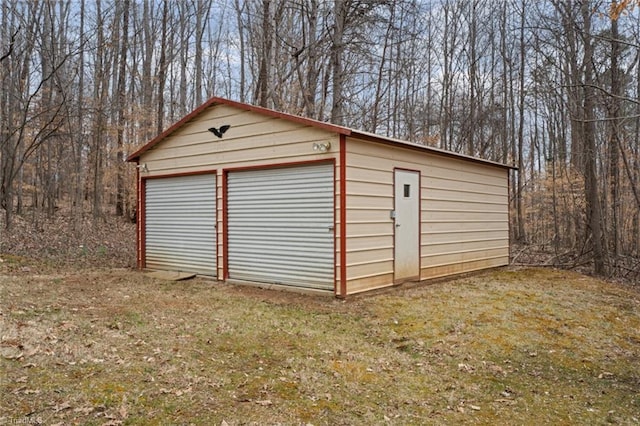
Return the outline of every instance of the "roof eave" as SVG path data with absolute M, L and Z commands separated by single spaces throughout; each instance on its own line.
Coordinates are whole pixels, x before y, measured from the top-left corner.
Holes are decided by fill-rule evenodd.
M 352 131 L 351 129 L 329 123 L 303 117 L 280 112 L 266 108 L 247 104 L 217 97 L 212 97 L 180 120 L 175 123 L 153 139 L 145 144 L 126 158 L 129 163 L 138 160 L 140 156 L 166 138 L 210 107 L 219 104 L 231 106 L 247 111 L 255 112 L 275 118 L 279 118 L 299 123 L 318 128 L 339 134 L 350 135 Z
M 422 151 L 430 152 L 434 154 L 454 158 L 470 161 L 482 164 L 494 166 L 502 168 L 517 170 L 518 168 L 515 166 L 493 161 L 455 152 L 403 140 L 382 136 L 367 132 L 355 130 L 352 131 L 350 136 L 360 138 L 365 140 L 401 146 Z

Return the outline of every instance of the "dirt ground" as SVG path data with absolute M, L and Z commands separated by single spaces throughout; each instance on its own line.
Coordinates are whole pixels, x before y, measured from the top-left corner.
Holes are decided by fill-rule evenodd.
M 640 296 L 636 287 L 603 282 L 577 273 L 549 269 L 505 268 L 459 278 L 403 287 L 342 301 L 333 298 L 229 285 L 199 278 L 177 282 L 154 278 L 133 269 L 135 256 L 135 224 L 111 217 L 96 222 L 88 218 L 73 223 L 61 216 L 50 220 L 17 217 L 12 231 L 1 234 L 0 248 L 0 424 L 88 425 L 153 424 L 239 425 L 256 424 L 368 425 L 373 424 L 640 424 Z
M 640 295 L 633 288 L 607 283 L 575 273 L 542 269 L 504 269 L 342 301 L 332 298 L 228 285 L 198 278 L 179 282 L 156 279 L 127 267 L 113 268 L 44 266 L 25 257 L 0 255 L 0 425 L 22 423 L 54 425 L 185 424 L 219 425 L 264 424 L 362 425 L 379 424 L 636 424 L 640 423 Z
M 135 267 L 136 251 L 135 230 L 136 225 L 127 219 L 107 214 L 101 219 L 94 219 L 89 215 L 74 219 L 70 218 L 67 205 L 64 210 L 51 219 L 40 215 L 15 216 L 10 230 L 4 229 L 4 215 L 0 213 L 0 266 L 5 272 L 23 268 L 28 269 L 34 273 L 47 273 L 60 270 L 84 270 L 98 267 L 125 268 Z M 10 262 L 11 257 L 26 260 Z

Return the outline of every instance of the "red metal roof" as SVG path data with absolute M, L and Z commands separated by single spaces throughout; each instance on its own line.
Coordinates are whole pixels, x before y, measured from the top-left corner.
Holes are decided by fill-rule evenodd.
M 458 158 L 475 162 L 507 168 L 515 168 L 515 167 L 492 161 L 453 152 L 424 145 L 378 135 L 304 117 L 280 112 L 270 109 L 217 97 L 212 97 L 180 120 L 175 123 L 153 139 L 128 156 L 127 161 L 137 161 L 141 155 L 152 148 L 210 107 L 217 105 L 228 105 L 243 110 L 250 111 L 273 117 L 295 122 L 343 135 L 361 138 L 369 141 L 396 145 L 445 156 Z
M 221 104 L 231 106 L 243 110 L 256 112 L 262 114 L 276 118 L 280 118 L 341 134 L 349 135 L 351 131 L 348 128 L 299 116 L 284 113 L 266 108 L 217 97 L 212 97 L 180 120 L 175 123 L 153 139 L 128 156 L 127 161 L 135 161 L 145 152 L 149 150 L 210 107 Z

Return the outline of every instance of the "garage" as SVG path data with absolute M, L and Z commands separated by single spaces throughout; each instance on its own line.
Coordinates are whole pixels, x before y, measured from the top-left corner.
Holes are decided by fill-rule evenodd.
M 329 290 L 334 290 L 334 209 L 333 202 L 334 180 L 332 162 L 316 165 L 229 172 L 227 181 L 228 275 L 231 280 L 250 281 Z
M 480 270 L 509 264 L 509 165 L 457 153 L 214 96 L 127 157 L 137 165 L 138 198 L 137 264 L 140 269 L 176 270 L 210 276 L 220 281 L 294 289 L 341 297 L 406 283 Z
M 194 175 L 145 179 L 145 235 L 146 267 L 152 269 L 195 272 L 205 275 L 215 276 L 216 272 L 216 178 L 214 174 Z

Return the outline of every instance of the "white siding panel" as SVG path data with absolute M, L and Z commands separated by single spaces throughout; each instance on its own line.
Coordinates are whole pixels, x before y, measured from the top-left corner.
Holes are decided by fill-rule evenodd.
M 145 243 L 146 267 L 152 269 L 184 271 L 216 276 L 216 179 L 214 174 L 150 179 L 146 180 L 145 221 Z
M 229 275 L 230 279 L 262 282 L 334 290 L 334 180 L 332 163 L 308 166 L 233 172 L 228 174 L 228 237 Z

